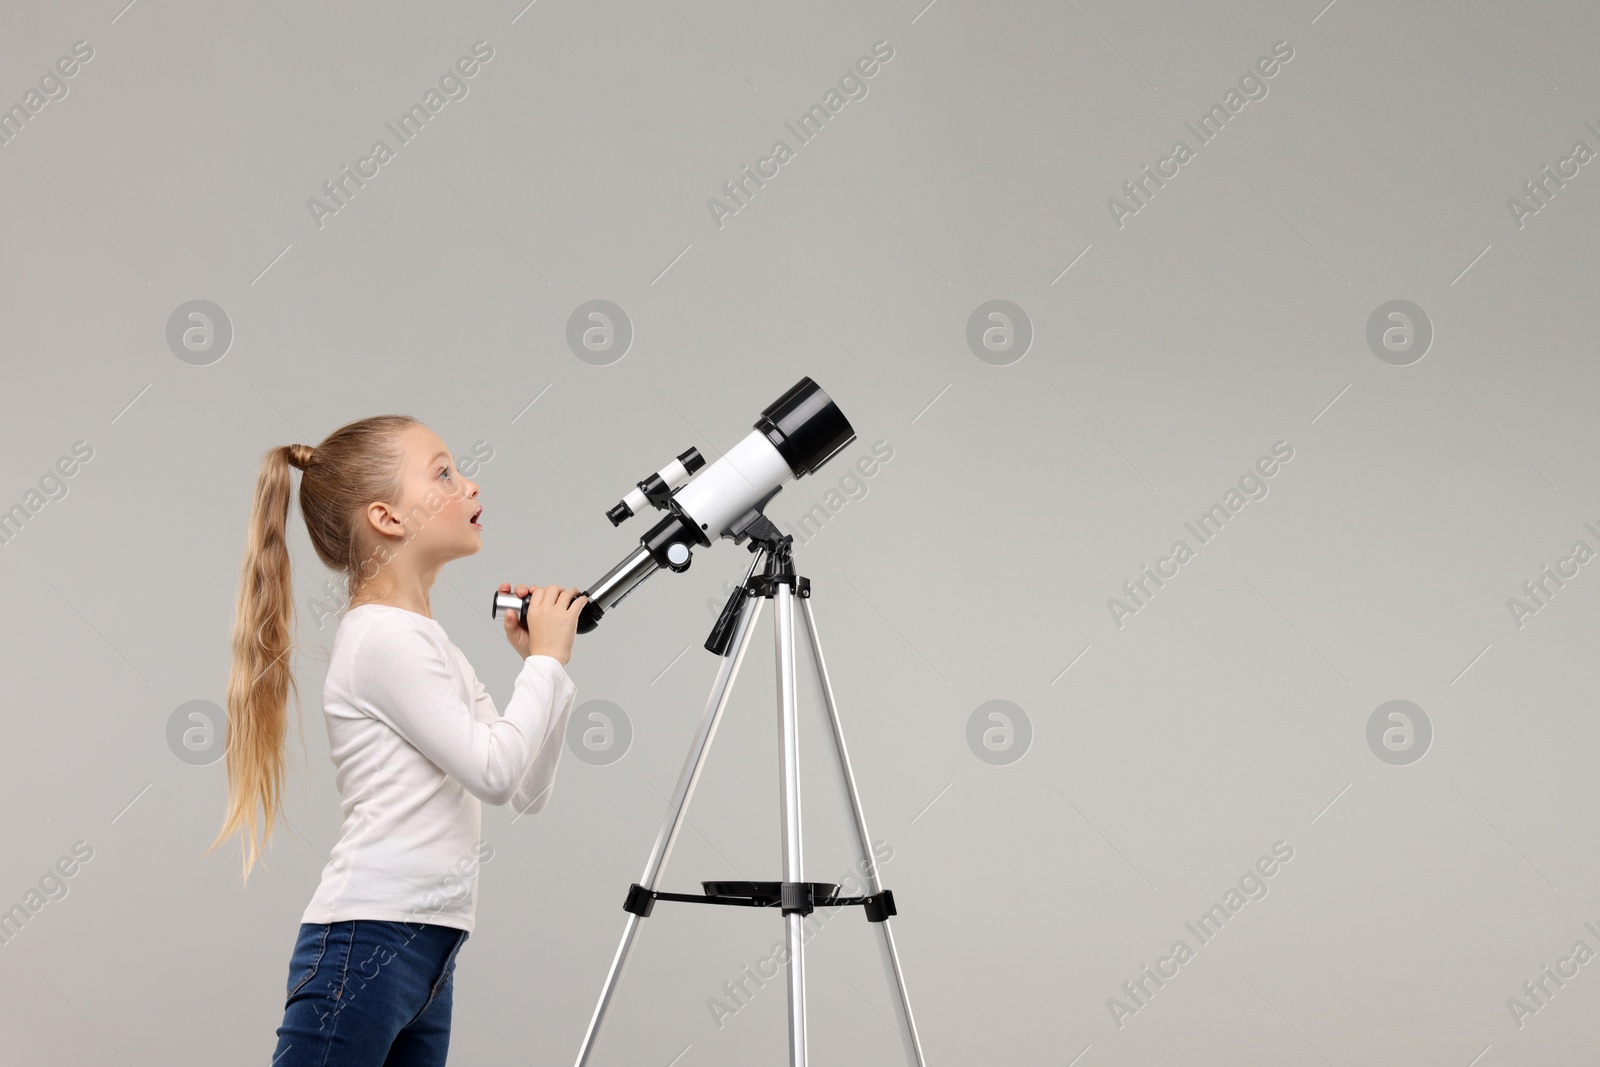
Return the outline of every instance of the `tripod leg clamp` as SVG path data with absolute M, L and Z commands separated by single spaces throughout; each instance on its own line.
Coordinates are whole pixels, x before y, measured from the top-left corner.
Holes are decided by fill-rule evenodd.
M 808 915 L 814 911 L 813 883 L 805 882 L 783 882 L 780 886 L 781 913 L 786 916 L 792 913 Z
M 863 897 L 862 900 L 865 916 L 869 922 L 875 923 L 884 921 L 897 913 L 893 897 L 892 891 L 885 889 L 879 894 Z
M 656 898 L 653 892 L 636 883 L 630 885 L 626 900 L 623 906 L 626 911 L 647 918 L 651 913 Z

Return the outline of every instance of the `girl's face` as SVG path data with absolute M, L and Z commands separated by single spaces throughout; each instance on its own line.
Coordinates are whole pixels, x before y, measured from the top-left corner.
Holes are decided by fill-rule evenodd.
M 404 503 L 403 519 L 409 544 L 415 546 L 415 550 L 438 560 L 448 560 L 474 554 L 482 547 L 481 527 L 475 520 L 482 508 L 477 500 L 479 486 L 458 471 L 446 446 L 434 432 L 421 425 L 413 425 L 402 432 L 404 451 L 403 497 Z

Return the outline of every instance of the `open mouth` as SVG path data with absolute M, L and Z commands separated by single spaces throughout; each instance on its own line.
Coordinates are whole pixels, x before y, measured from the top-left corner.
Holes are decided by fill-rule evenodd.
M 482 513 L 482 508 L 480 507 L 472 516 L 469 523 L 475 528 L 481 530 L 482 527 L 478 520 Z

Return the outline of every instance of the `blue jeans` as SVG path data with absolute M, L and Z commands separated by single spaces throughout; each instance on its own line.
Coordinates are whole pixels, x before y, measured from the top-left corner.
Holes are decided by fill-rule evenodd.
M 349 920 L 323 924 L 301 923 L 290 962 L 284 1015 L 271 1067 L 441 1067 L 446 1063 L 452 1010 L 453 974 L 457 953 L 469 935 L 463 930 L 434 924 L 373 920 Z

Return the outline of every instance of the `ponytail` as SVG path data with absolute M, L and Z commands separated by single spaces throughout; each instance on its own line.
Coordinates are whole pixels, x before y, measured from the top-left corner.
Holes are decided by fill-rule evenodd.
M 225 755 L 229 789 L 228 813 L 210 852 L 241 828 L 244 849 L 242 878 L 246 881 L 268 840 L 275 822 L 285 772 L 283 744 L 287 731 L 286 704 L 290 689 L 299 695 L 288 658 L 293 630 L 293 597 L 286 533 L 292 464 L 303 467 L 312 450 L 303 444 L 273 448 L 263 456 L 254 496 L 232 635 L 232 659 L 227 692 L 227 732 Z

